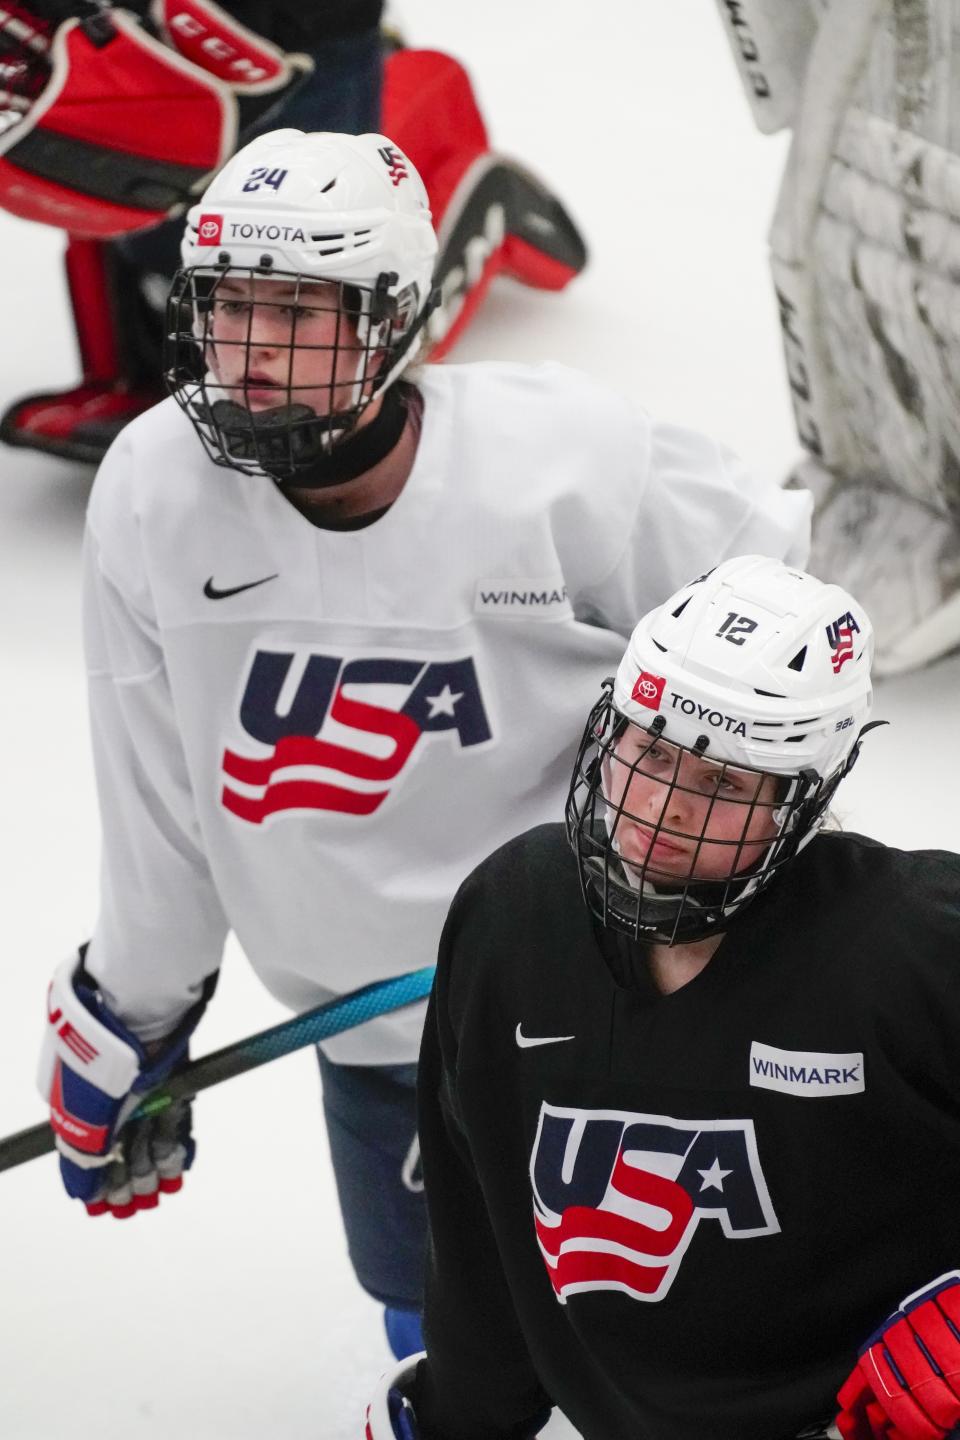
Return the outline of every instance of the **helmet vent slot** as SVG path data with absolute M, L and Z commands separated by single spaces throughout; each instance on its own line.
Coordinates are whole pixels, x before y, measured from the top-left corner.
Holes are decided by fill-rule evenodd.
M 323 194 L 329 193 L 335 186 L 337 182 L 336 176 L 321 189 L 320 193 Z
M 788 697 L 779 692 L 770 692 L 755 686 L 754 688 L 755 693 L 761 695 L 771 698 L 784 699 Z
M 661 644 L 652 637 L 651 636 L 652 642 L 659 651 L 666 653 L 667 647 Z
M 802 671 L 805 662 L 807 651 L 807 646 L 805 645 L 797 653 L 789 663 L 788 668 L 798 672 Z
M 688 596 L 672 613 L 672 618 L 679 618 L 689 603 L 690 597 Z

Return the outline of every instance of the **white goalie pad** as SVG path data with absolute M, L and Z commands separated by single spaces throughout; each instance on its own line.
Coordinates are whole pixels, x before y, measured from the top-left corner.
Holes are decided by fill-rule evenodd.
M 719 15 L 733 53 L 756 125 L 764 133 L 772 133 L 793 124 L 799 103 L 809 51 L 817 31 L 817 16 L 823 0 L 720 0 L 716 0 Z
M 813 491 L 816 507 L 813 543 L 806 569 L 818 577 L 842 584 L 863 601 L 876 631 L 884 635 L 886 644 L 875 655 L 873 670 L 877 676 L 891 675 L 926 665 L 960 644 L 960 549 L 956 527 L 945 517 L 934 513 L 898 493 L 867 482 L 857 484 L 840 479 L 810 459 L 802 463 L 790 483 Z
M 960 85 L 960 13 L 954 0 L 859 0 L 855 7 L 834 1 L 824 10 L 809 60 L 787 169 L 770 237 L 789 379 L 800 440 L 827 474 L 804 468 L 817 493 L 810 569 L 856 593 L 873 619 L 877 637 L 877 673 L 893 673 L 927 663 L 960 644 Z

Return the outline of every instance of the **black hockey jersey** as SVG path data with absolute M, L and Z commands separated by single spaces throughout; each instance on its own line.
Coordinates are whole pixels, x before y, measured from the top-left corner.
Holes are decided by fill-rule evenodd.
M 634 985 L 617 984 L 581 897 L 575 867 L 560 825 L 535 828 L 496 852 L 462 885 L 447 920 L 421 1058 L 421 1140 L 433 1238 L 426 1307 L 427 1360 L 418 1373 L 418 1411 L 426 1440 L 507 1440 L 546 1402 L 560 1406 L 587 1440 L 782 1440 L 835 1413 L 835 1393 L 855 1361 L 857 1348 L 904 1295 L 960 1262 L 960 857 L 940 852 L 904 853 L 854 835 L 819 835 L 736 922 L 702 973 L 677 991 L 663 996 L 640 972 Z

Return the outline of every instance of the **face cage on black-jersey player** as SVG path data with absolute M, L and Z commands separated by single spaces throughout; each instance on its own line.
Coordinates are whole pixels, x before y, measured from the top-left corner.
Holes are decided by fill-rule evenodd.
M 605 681 L 603 695 L 590 714 L 578 752 L 566 808 L 567 834 L 576 856 L 585 902 L 600 922 L 637 940 L 671 945 L 691 942 L 723 931 L 796 852 L 824 812 L 840 776 L 826 785 L 812 769 L 792 776 L 772 776 L 777 783 L 773 800 L 757 799 L 768 772 L 709 757 L 709 737 L 701 736 L 692 748 L 670 739 L 665 718 L 657 715 L 647 730 L 626 718 L 613 706 L 613 681 Z M 626 863 L 617 850 L 617 830 L 624 818 L 637 824 L 652 835 L 693 845 L 687 878 L 658 869 L 649 849 L 643 863 Z M 632 780 L 638 773 L 650 784 L 664 784 L 666 794 L 657 819 L 634 814 L 625 807 Z M 668 825 L 669 797 L 677 790 L 706 805 L 699 831 L 681 831 Z M 706 835 L 712 814 L 719 802 L 742 805 L 744 817 L 738 839 L 720 840 Z M 717 789 L 711 794 L 678 783 L 683 755 L 705 760 L 716 766 Z M 723 877 L 699 877 L 692 874 L 704 845 L 728 847 L 731 861 Z M 720 795 L 719 787 L 729 774 L 757 776 L 755 795 L 743 800 Z M 631 762 L 615 754 L 618 741 L 630 725 L 650 742 Z M 674 754 L 672 773 L 654 775 L 641 767 L 652 750 L 665 743 Z M 749 839 L 748 832 L 755 814 L 770 811 L 777 825 L 770 838 Z M 613 805 L 604 786 L 604 769 L 621 766 L 615 789 L 620 801 Z M 750 862 L 746 856 L 758 845 L 766 846 L 759 860 Z
M 421 328 L 426 314 L 417 315 L 415 292 L 396 298 L 386 292 L 397 276 L 382 274 L 374 288 L 264 268 L 224 266 L 183 269 L 175 276 L 168 305 L 164 371 L 167 388 L 190 419 L 210 459 L 218 465 L 284 480 L 306 471 L 352 432 Z M 255 316 L 272 308 L 291 312 L 289 341 L 268 346 L 287 352 L 286 383 L 277 384 L 278 405 L 254 412 L 248 405 L 249 390 L 259 387 L 248 379 L 251 349 L 263 348 L 254 331 Z M 281 300 L 271 300 L 261 292 L 250 302 L 232 293 L 224 303 L 247 305 L 245 333 L 236 339 L 222 340 L 213 334 L 216 294 L 225 281 L 248 280 L 267 280 L 291 285 L 293 290 Z M 309 351 L 328 354 L 332 362 L 328 382 L 294 384 L 294 356 Z M 310 314 L 335 315 L 334 339 L 328 344 L 306 344 L 296 336 Z M 212 371 L 213 354 L 234 348 L 245 350 L 240 381 L 224 385 Z M 323 415 L 307 403 L 303 392 L 325 390 L 327 401 Z M 337 375 L 345 362 L 347 374 Z

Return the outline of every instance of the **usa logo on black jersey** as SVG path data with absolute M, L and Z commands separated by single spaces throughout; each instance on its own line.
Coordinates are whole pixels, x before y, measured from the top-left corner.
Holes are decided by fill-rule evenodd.
M 686 1120 L 629 1112 L 557 1107 L 543 1103 L 531 1163 L 536 1236 L 553 1289 L 562 1304 L 570 1294 L 615 1289 L 643 1302 L 660 1301 L 669 1290 L 701 1219 L 715 1220 L 728 1239 L 743 1239 L 780 1232 L 759 1161 L 753 1124 L 751 1120 Z
M 366 816 L 375 812 L 395 787 L 423 736 L 445 732 L 465 750 L 493 738 L 473 661 L 469 656 L 448 660 L 393 656 L 354 658 L 302 649 L 254 652 L 240 703 L 239 718 L 245 734 L 260 744 L 253 755 L 228 746 L 223 752 L 223 807 L 254 825 L 285 811 L 321 810 Z

